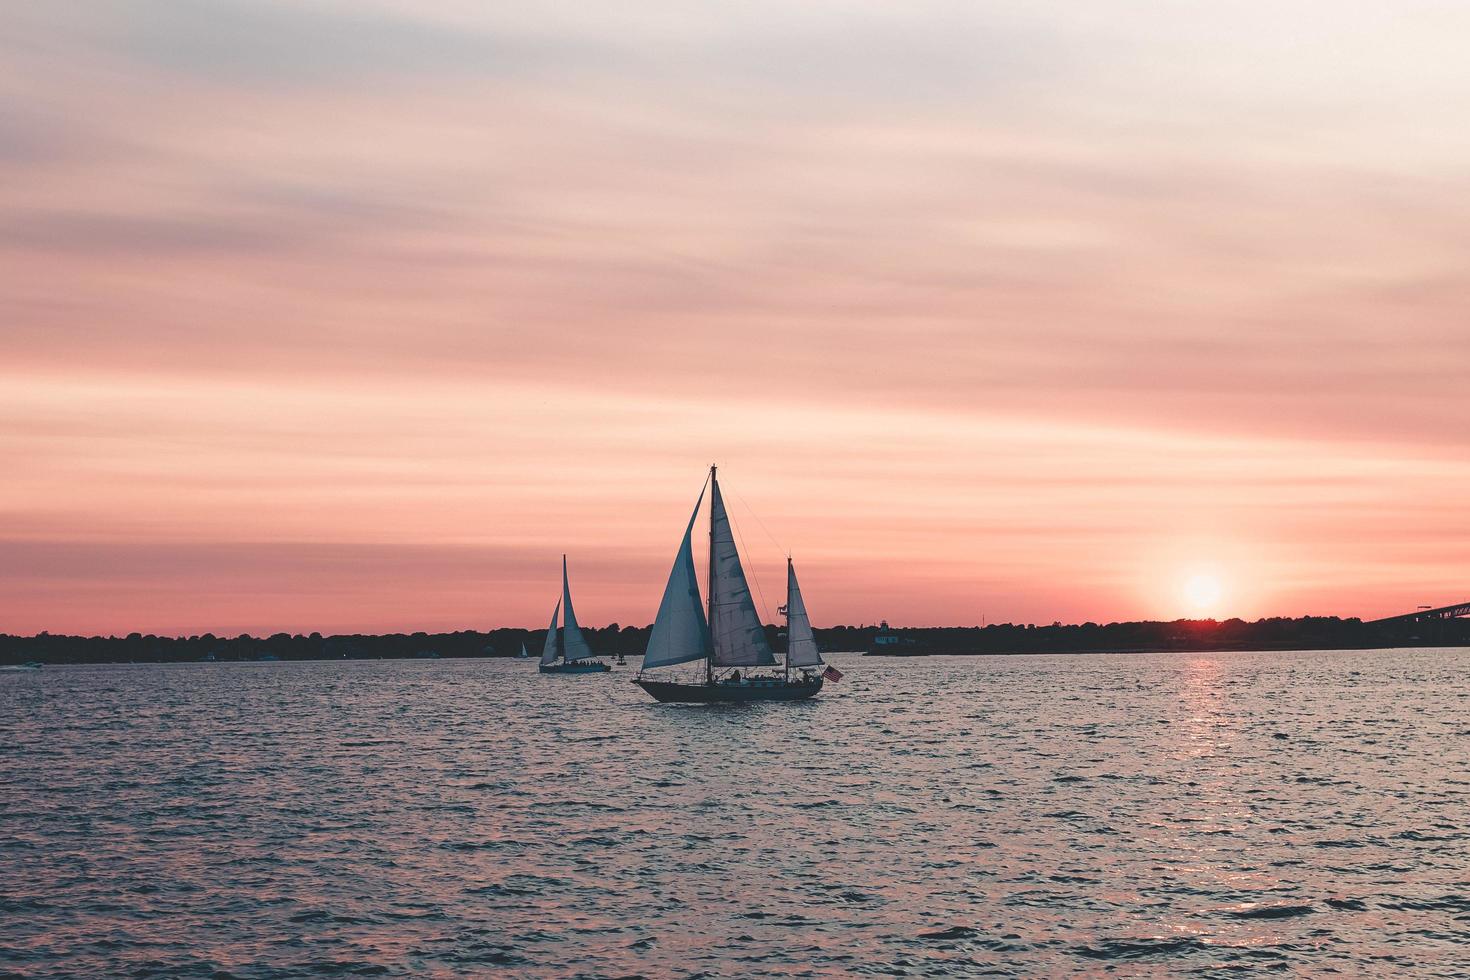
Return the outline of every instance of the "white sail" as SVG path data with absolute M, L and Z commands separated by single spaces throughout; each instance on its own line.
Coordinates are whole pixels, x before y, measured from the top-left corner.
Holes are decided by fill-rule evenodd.
M 555 661 L 559 652 L 557 627 L 561 603 L 559 599 L 554 609 L 540 661 L 540 665 L 549 665 Z
M 563 559 L 563 594 L 561 604 L 564 610 L 563 617 L 563 656 L 568 662 L 589 657 L 593 655 L 580 630 L 571 601 L 567 577 L 566 558 L 564 554 Z
M 787 603 L 788 625 L 788 664 L 794 667 L 805 667 L 818 665 L 823 662 L 818 651 L 812 628 L 792 562 L 788 558 L 788 584 Z
M 757 613 L 740 561 L 718 484 L 713 482 L 711 515 L 712 541 L 711 621 L 709 625 L 713 644 L 713 662 L 718 666 L 755 666 L 774 665 L 776 661 Z
M 703 497 L 702 489 L 676 556 L 654 623 L 642 664 L 643 669 L 680 664 L 705 658 L 710 650 L 710 634 L 699 591 L 692 551 L 692 531 Z

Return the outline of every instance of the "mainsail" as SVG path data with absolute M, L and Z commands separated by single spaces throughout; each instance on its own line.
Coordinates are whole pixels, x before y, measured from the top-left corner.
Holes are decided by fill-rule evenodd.
M 792 562 L 788 558 L 788 581 L 787 604 L 788 628 L 788 665 L 796 667 L 816 666 L 822 662 Z
M 540 665 L 549 665 L 555 661 L 559 652 L 557 626 L 561 603 L 559 599 L 554 609 L 540 661 Z
M 701 491 L 675 559 L 656 617 L 642 665 L 643 669 L 680 664 L 705 658 L 710 650 L 710 633 L 698 587 L 692 551 L 692 531 L 703 497 Z
M 566 556 L 563 555 L 563 592 L 561 604 L 564 609 L 563 652 L 565 660 L 569 662 L 589 657 L 593 655 L 579 628 L 570 596 L 567 575 Z
M 714 481 L 712 492 L 711 523 L 711 613 L 709 626 L 713 643 L 713 663 L 717 666 L 764 666 L 776 663 L 745 578 L 718 483 Z

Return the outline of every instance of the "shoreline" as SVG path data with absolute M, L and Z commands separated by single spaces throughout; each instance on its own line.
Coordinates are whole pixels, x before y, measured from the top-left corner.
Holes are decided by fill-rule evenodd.
M 1372 622 L 1334 617 L 1281 617 L 1247 622 L 1239 619 L 1060 624 L 991 624 L 986 626 L 890 628 L 888 624 L 815 628 L 818 649 L 896 659 L 929 656 L 989 656 L 1362 650 L 1470 646 L 1470 618 L 1449 618 L 1423 622 L 1389 620 Z M 82 663 L 299 661 L 514 658 L 524 647 L 534 660 L 545 645 L 547 630 L 505 627 L 486 630 L 368 634 L 290 634 L 218 636 L 208 633 L 179 638 L 134 632 L 124 636 L 74 636 L 46 633 L 26 637 L 0 633 L 0 665 Z M 637 662 L 647 648 L 651 627 L 610 625 L 582 629 L 594 654 Z M 785 650 L 785 636 L 775 625 L 764 626 L 772 650 Z
M 890 661 L 919 660 L 949 657 L 960 658 L 1054 656 L 1135 656 L 1155 654 L 1198 655 L 1271 653 L 1321 653 L 1340 652 L 1448 650 L 1470 649 L 1470 643 L 1394 643 L 1368 646 L 1233 646 L 1190 648 L 1073 649 L 988 651 L 951 651 L 911 654 L 871 654 L 856 650 L 825 651 L 826 655 Z M 355 663 L 394 661 L 418 662 L 517 661 L 522 659 L 514 656 L 482 655 L 421 657 L 414 656 L 334 657 L 220 658 L 212 660 L 148 657 L 125 660 L 31 660 L 48 667 L 62 667 L 182 665 L 241 665 Z M 0 660 L 0 666 L 18 666 L 22 661 Z M 639 664 L 630 659 L 625 668 L 638 670 Z M 524 663 L 534 664 L 537 658 L 530 657 Z M 611 659 L 617 655 L 600 655 Z

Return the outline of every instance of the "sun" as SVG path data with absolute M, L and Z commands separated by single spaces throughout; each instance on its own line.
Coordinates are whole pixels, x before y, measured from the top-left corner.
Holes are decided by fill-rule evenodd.
M 1225 587 L 1218 573 L 1211 570 L 1200 569 L 1187 574 L 1182 583 L 1182 595 L 1191 612 L 1197 615 L 1209 615 L 1217 612 L 1225 595 Z

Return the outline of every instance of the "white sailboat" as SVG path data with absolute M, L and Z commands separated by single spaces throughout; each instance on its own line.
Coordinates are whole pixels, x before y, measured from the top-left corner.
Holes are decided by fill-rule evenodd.
M 577 622 L 570 595 L 567 572 L 566 556 L 563 556 L 562 594 L 555 606 L 539 665 L 539 672 L 551 674 L 582 674 L 608 672 L 611 666 L 592 658 L 593 654 L 584 637 Z M 560 634 L 557 627 L 559 617 L 563 623 Z
M 529 659 L 529 654 L 524 641 L 522 641 L 519 654 L 517 654 L 516 659 Z
M 702 490 L 677 552 L 636 683 L 659 701 L 692 703 L 801 700 L 816 695 L 823 687 L 823 674 L 815 669 L 823 666 L 792 562 L 788 557 L 787 602 L 782 609 L 788 620 L 788 647 L 784 660 L 777 662 L 759 618 L 742 567 L 719 486 L 715 467 L 711 467 L 708 485 L 711 493 L 708 604 L 702 604 L 692 554 L 692 530 L 704 497 Z M 702 675 L 681 678 L 648 674 L 649 670 L 702 662 Z M 758 673 L 753 671 L 780 666 L 780 672 Z

